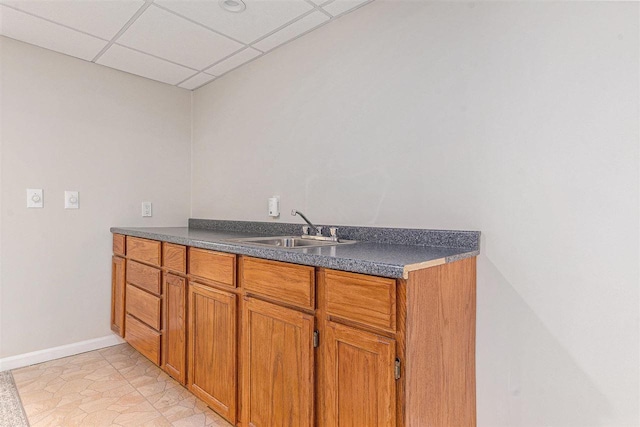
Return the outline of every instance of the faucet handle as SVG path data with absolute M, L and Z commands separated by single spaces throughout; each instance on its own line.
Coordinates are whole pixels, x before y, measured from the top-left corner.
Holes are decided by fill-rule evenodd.
M 303 226 L 302 225 L 302 229 L 303 235 L 309 235 L 309 226 L 305 226 L 307 225 Z
M 330 232 L 330 236 L 336 238 L 337 238 L 337 235 L 338 227 L 331 227 L 329 228 Z
M 316 235 L 318 236 L 322 236 L 322 228 L 324 227 L 320 226 L 316 226 L 316 231 L 317 229 Z

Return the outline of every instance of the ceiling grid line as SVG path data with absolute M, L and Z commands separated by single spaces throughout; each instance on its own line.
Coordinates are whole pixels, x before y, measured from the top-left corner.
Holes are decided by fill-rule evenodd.
M 328 23 L 332 20 L 352 11 L 348 10 L 338 15 L 334 16 L 323 10 L 324 14 L 331 18 L 330 19 L 301 33 L 295 37 L 288 40 L 264 52 L 260 55 L 229 70 L 224 73 L 215 76 L 215 78 L 200 85 L 191 90 L 195 90 L 233 71 L 238 68 L 248 64 L 258 59 L 268 53 L 282 46 L 290 43 Z M 265 39 L 300 20 L 311 14 L 316 10 L 322 8 L 319 6 L 314 4 L 309 0 L 303 0 L 315 8 L 311 10 L 285 24 L 260 38 L 255 40 L 249 44 L 249 47 L 258 50 L 260 50 L 253 45 Z M 204 69 L 203 72 L 214 66 L 235 55 L 235 53 Z M 357 9 L 375 0 L 369 0 L 359 5 L 355 8 L 353 10 Z M 181 84 L 200 74 L 198 73 L 179 83 Z M 336 0 L 330 0 L 322 4 L 324 6 L 334 2 Z
M 249 45 L 226 34 L 216 30 L 208 26 L 191 19 L 181 14 L 156 3 L 154 3 L 154 6 L 159 8 L 180 18 L 188 21 L 194 24 L 204 28 L 215 33 L 219 35 L 230 39 L 237 43 L 244 45 L 245 47 Z
M 124 34 L 142 14 L 153 2 L 153 0 L 149 1 L 146 1 L 115 35 L 111 39 L 107 45 L 93 58 L 91 62 L 96 62 L 116 41 L 122 34 Z
M 59 0 L 55 2 L 39 0 L 0 0 L 0 14 L 5 10 L 0 23 L 0 35 L 29 43 L 87 61 L 189 90 L 195 90 L 291 42 L 344 15 L 371 3 L 375 0 L 228 0 L 245 3 L 245 7 L 241 13 L 228 12 L 218 0 L 122 0 L 114 3 L 97 0 Z
M 244 51 L 250 48 L 254 49 L 256 48 L 253 48 L 249 45 L 245 45 L 244 47 L 223 58 L 208 66 L 202 69 L 201 72 L 207 72 L 207 70 L 213 67 L 222 63 L 227 60 Z M 255 50 L 258 50 L 262 55 L 264 52 L 258 49 Z
M 64 24 L 47 18 L 43 17 L 13 6 L 4 3 L 0 3 L 0 6 L 11 9 L 16 11 L 47 22 L 57 25 L 76 32 L 93 38 L 101 40 L 108 43 L 109 40 L 86 32 L 81 30 Z
M 324 14 L 331 19 L 333 16 L 325 10 L 319 5 L 315 3 L 311 0 L 305 0 L 308 4 L 312 6 L 315 10 L 320 12 Z M 322 4 L 323 6 L 335 0 L 330 0 Z
M 265 39 L 287 27 L 303 19 L 313 13 L 314 13 L 316 8 L 314 8 L 295 18 L 266 34 L 245 45 L 245 47 L 210 65 L 201 70 L 201 72 L 207 73 L 207 70 L 223 62 L 248 48 L 252 48 L 262 53 L 261 54 L 219 75 L 212 75 L 217 79 L 238 68 L 256 60 L 263 56 L 266 52 L 253 45 Z M 273 48 L 272 50 L 284 44 L 288 43 L 326 23 L 327 21 L 284 43 Z M 198 72 L 192 76 L 182 81 L 178 85 L 182 84 L 199 74 Z M 198 87 L 204 86 L 212 81 L 209 81 Z M 326 14 L 330 17 L 332 15 Z M 311 4 L 309 5 L 313 6 L 315 5 Z M 182 17 L 181 15 L 177 14 L 177 15 Z
M 358 4 L 352 8 L 349 8 L 333 16 L 336 18 L 338 18 L 355 11 L 373 2 L 375 0 L 366 0 Z M 326 3 L 321 6 L 324 7 L 330 6 L 339 2 L 339 0 L 330 0 L 332 1 Z
M 203 73 L 199 71 L 177 83 L 176 82 L 176 86 L 179 86 L 195 77 L 200 74 Z M 212 80 L 216 78 L 215 76 L 210 76 L 214 78 Z M 209 82 L 203 84 L 203 85 L 208 83 Z
M 262 54 L 246 62 L 216 77 L 220 77 L 228 72 L 233 70 L 247 63 L 259 58 L 266 52 L 254 46 L 254 44 L 259 42 L 289 26 L 302 19 L 314 12 L 314 10 L 312 9 L 277 28 L 253 41 L 248 44 L 242 49 L 222 59 L 221 59 L 205 68 L 201 71 L 205 72 L 209 69 L 219 64 L 246 49 L 250 47 L 260 52 Z
M 252 41 L 248 46 L 254 47 L 255 44 L 286 28 L 295 23 L 315 12 L 315 10 L 311 9 L 303 14 L 287 22 L 279 27 L 264 35 Z
M 143 51 L 133 47 L 121 44 L 116 42 L 112 44 L 144 55 L 152 57 L 156 59 L 164 61 L 193 71 L 200 72 L 198 69 L 181 63 L 175 62 L 171 60 L 166 58 L 160 57 L 151 53 Z

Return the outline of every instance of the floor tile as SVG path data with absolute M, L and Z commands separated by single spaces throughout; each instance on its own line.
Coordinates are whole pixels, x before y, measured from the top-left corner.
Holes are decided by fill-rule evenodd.
M 123 426 L 148 426 L 158 427 L 182 426 L 189 427 L 202 426 L 231 427 L 228 423 L 168 375 L 127 344 L 124 344 L 19 369 L 12 372 L 29 421 L 33 427 L 50 426 Z

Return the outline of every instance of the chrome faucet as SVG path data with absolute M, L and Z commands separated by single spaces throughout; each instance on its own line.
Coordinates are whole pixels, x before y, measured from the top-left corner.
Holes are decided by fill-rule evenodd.
M 307 239 L 340 242 L 337 233 L 338 227 L 330 227 L 330 236 L 326 237 L 322 235 L 322 226 L 316 226 L 308 220 L 304 214 L 294 209 L 291 211 L 291 215 L 294 216 L 298 215 L 302 217 L 304 221 L 309 225 L 307 226 L 303 226 L 303 233 L 302 238 Z M 316 235 L 314 236 L 309 234 L 309 229 L 316 230 Z
M 322 236 L 322 227 L 318 227 L 311 223 L 303 213 L 294 209 L 291 211 L 291 215 L 294 216 L 298 215 L 302 217 L 305 222 L 313 229 L 316 230 L 316 235 L 318 236 Z

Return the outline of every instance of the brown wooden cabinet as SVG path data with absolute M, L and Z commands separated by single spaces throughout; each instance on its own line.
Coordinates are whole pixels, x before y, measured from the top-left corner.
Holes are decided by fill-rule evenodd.
M 125 318 L 125 270 L 126 260 L 119 256 L 112 256 L 112 293 L 111 316 L 111 329 L 117 334 L 122 337 L 124 336 Z
M 188 367 L 188 389 L 222 416 L 232 423 L 236 421 L 237 378 L 236 333 L 236 294 L 220 290 L 191 281 L 189 287 L 188 344 L 189 352 Z
M 394 376 L 396 353 L 394 340 L 333 322 L 328 322 L 325 337 L 325 363 L 324 396 L 326 425 L 331 426 L 387 427 L 396 425 L 396 380 Z
M 162 298 L 161 275 L 161 242 L 128 236 L 125 241 L 126 258 L 125 289 L 125 309 L 126 313 L 124 339 L 154 363 L 160 366 L 162 362 L 161 356 L 162 330 L 161 332 L 162 318 L 161 310 Z
M 330 426 L 387 426 L 404 425 L 402 418 L 403 404 L 396 405 L 397 398 L 402 401 L 403 382 L 397 373 L 401 362 L 404 338 L 404 281 L 325 269 L 318 269 L 318 286 L 319 302 L 317 315 L 324 338 L 321 348 L 322 361 L 317 365 L 321 377 L 318 382 L 321 389 L 318 401 L 318 424 Z
M 150 360 L 157 365 L 160 365 L 161 357 L 160 349 L 161 341 L 161 334 L 157 331 L 127 313 L 126 320 L 125 340 L 133 347 Z
M 186 332 L 187 282 L 186 278 L 169 273 L 165 273 L 163 283 L 163 295 L 164 299 L 163 314 L 163 331 L 164 335 L 163 348 L 163 354 L 164 368 L 166 372 L 179 382 L 184 385 L 186 384 Z
M 286 305 L 294 306 L 303 310 L 315 310 L 315 271 L 313 267 L 297 265 L 288 263 L 252 258 L 244 258 L 241 269 L 242 285 L 245 292 L 252 295 L 256 295 Z
M 247 297 L 245 301 L 243 313 L 243 379 L 242 418 L 244 425 L 259 427 L 280 426 L 313 426 L 314 350 L 313 346 L 314 316 L 295 310 Z
M 185 386 L 187 382 L 187 304 L 188 281 L 186 276 L 187 268 L 187 250 L 186 246 L 163 242 L 162 247 L 162 360 L 162 367 L 165 372 Z
M 115 234 L 113 242 L 111 328 L 147 357 L 159 365 L 222 416 L 238 426 L 385 426 L 474 427 L 476 423 L 475 402 L 475 257 L 407 272 L 404 279 L 392 279 L 248 257 Z

